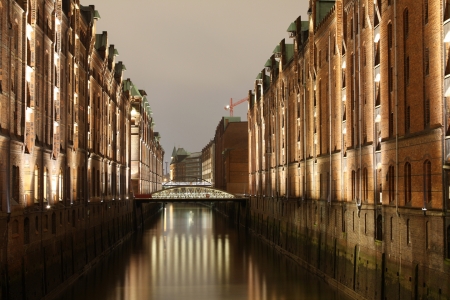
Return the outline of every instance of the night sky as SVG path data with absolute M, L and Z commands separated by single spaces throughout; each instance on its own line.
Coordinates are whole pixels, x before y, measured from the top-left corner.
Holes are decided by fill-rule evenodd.
M 108 31 L 109 44 L 114 44 L 119 53 L 117 59 L 126 65 L 125 78 L 129 78 L 141 89 L 146 90 L 155 121 L 155 131 L 160 132 L 162 137 L 161 142 L 165 151 L 165 161 L 169 161 L 173 147 L 182 147 L 191 152 L 200 151 L 214 136 L 215 130 L 221 118 L 230 114 L 223 109 L 232 97 L 235 102 L 246 97 L 248 90 L 252 90 L 256 76 L 264 67 L 265 63 L 278 43 L 285 37 L 287 43 L 293 43 L 286 30 L 295 19 L 301 15 L 303 20 L 307 20 L 308 0 L 229 0 L 225 1 L 213 0 L 91 0 L 87 3 L 82 0 L 81 5 L 95 5 L 95 9 L 99 11 L 101 18 L 97 23 L 97 33 Z M 246 120 L 247 102 L 235 107 L 234 115 Z

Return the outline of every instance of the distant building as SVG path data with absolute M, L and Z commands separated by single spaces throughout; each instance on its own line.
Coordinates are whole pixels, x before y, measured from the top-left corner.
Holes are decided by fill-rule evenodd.
M 243 194 L 248 192 L 248 122 L 241 122 L 240 117 L 223 117 L 217 126 L 214 140 L 215 148 L 215 160 L 214 164 L 215 169 L 214 173 L 215 183 L 214 187 L 235 194 Z
M 142 90 L 137 89 L 130 80 L 124 81 L 124 86 L 130 91 L 131 101 L 131 183 L 133 194 L 148 194 L 162 189 L 163 162 L 164 152 L 159 142 L 160 138 L 159 133 L 153 131 L 154 123 L 150 106 L 146 97 L 146 92 Z
M 202 150 L 202 178 L 203 180 L 211 183 L 211 186 L 214 186 L 215 176 L 214 177 L 215 163 L 215 145 L 214 140 L 211 140 Z
M 172 154 L 170 166 L 170 181 L 177 181 L 182 180 L 184 181 L 188 178 L 193 178 L 202 179 L 202 169 L 201 152 L 197 152 L 191 153 L 187 152 L 184 148 L 179 148 L 177 149 L 174 147 Z

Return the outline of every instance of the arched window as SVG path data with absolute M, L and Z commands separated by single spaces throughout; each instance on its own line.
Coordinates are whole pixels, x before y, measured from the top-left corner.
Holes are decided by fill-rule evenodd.
M 424 162 L 423 169 L 423 186 L 424 196 L 423 194 L 424 200 L 424 205 L 432 200 L 432 190 L 431 171 L 431 163 L 428 159 Z
M 377 216 L 376 225 L 376 240 L 382 241 L 383 239 L 383 227 L 382 220 L 382 216 L 381 214 Z
M 406 162 L 404 168 L 404 191 L 405 203 L 409 203 L 411 200 L 411 164 L 408 162 Z
M 34 203 L 39 203 L 40 183 L 39 172 L 39 169 L 37 165 L 35 165 L 34 172 Z
M 403 14 L 403 30 L 404 38 L 405 40 L 408 36 L 409 32 L 409 15 L 408 8 L 405 8 Z
M 367 168 L 364 168 L 363 171 L 363 201 L 367 201 L 368 199 L 368 172 Z
M 389 166 L 388 177 L 388 182 L 389 202 L 390 202 L 394 201 L 395 197 L 395 169 L 393 165 L 391 165 Z
M 63 185 L 63 176 L 62 171 L 63 173 L 62 169 L 60 169 L 58 179 L 58 193 L 59 201 L 62 201 L 63 199 L 63 190 L 64 192 Z
M 410 221 L 408 218 L 406 221 L 406 239 L 408 246 L 411 242 L 410 229 Z
M 48 181 L 48 172 L 47 168 L 44 168 L 44 174 L 43 191 L 44 191 L 43 194 L 43 201 L 46 202 L 48 201 L 48 197 L 47 193 L 48 191 L 47 187 Z

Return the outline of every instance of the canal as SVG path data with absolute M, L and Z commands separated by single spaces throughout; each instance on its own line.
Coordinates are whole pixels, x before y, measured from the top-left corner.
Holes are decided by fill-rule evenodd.
M 88 300 L 115 299 L 137 300 L 144 299 L 196 299 L 246 299 L 250 300 L 289 299 L 350 299 L 335 290 L 288 258 L 276 251 L 270 246 L 233 224 L 226 218 L 207 207 L 191 204 L 167 204 L 158 217 L 148 223 L 142 232 L 134 234 L 132 238 L 113 250 L 111 254 L 66 290 L 58 299 Z

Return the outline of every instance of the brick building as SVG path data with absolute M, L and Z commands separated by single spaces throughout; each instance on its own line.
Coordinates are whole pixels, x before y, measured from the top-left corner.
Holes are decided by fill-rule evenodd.
M 131 94 L 131 178 L 132 193 L 136 194 L 148 194 L 162 189 L 163 163 L 164 151 L 160 144 L 160 137 L 159 133 L 153 131 L 154 121 L 150 105 L 147 99 L 145 90 L 138 90 L 134 84 L 128 78 L 124 85 L 124 89 Z
M 117 61 L 118 51 L 108 40 L 108 32 L 96 33 L 96 24 L 100 16 L 93 6 L 82 6 L 78 0 L 34 1 L 0 0 L 0 227 L 6 231 L 0 241 L 0 267 L 3 274 L 8 261 L 9 280 L 0 286 L 10 298 L 39 298 L 80 269 L 96 255 L 101 253 L 131 226 L 130 183 L 131 153 L 134 148 L 131 142 L 131 130 L 137 125 L 131 123 L 132 104 L 142 113 L 147 108 L 134 103 L 139 101 L 133 93 L 130 81 L 122 79 L 125 69 L 124 63 Z M 159 135 L 153 132 L 153 120 L 145 111 L 141 125 L 141 135 L 147 150 L 141 149 L 145 166 L 145 186 L 157 189 L 162 175 L 162 164 L 164 152 L 159 143 Z M 49 278 L 36 281 L 44 273 L 43 268 L 47 268 Z M 57 273 L 63 265 L 64 274 Z M 100 240 L 107 235 L 110 240 Z M 27 274 L 21 274 L 22 270 L 28 270 Z M 54 245 L 45 250 L 46 245 Z
M 407 0 L 403 1 L 389 0 L 364 1 L 360 0 L 310 0 L 309 17 L 303 21 L 300 17 L 287 28 L 293 43 L 281 40 L 259 74 L 250 95 L 248 118 L 249 144 L 249 183 L 253 201 L 274 205 L 282 198 L 286 204 L 298 201 L 302 204 L 296 213 L 300 218 L 293 221 L 305 232 L 318 244 L 318 251 L 334 247 L 346 253 L 357 251 L 359 258 L 367 258 L 367 264 L 357 271 L 374 270 L 374 276 L 382 276 L 384 283 L 360 285 L 341 269 L 338 280 L 369 299 L 381 292 L 388 298 L 444 294 L 450 297 L 449 286 L 441 283 L 450 281 L 450 238 L 449 199 L 450 141 L 448 97 L 449 93 L 450 1 Z
M 215 144 L 213 140 L 211 140 L 202 150 L 202 179 L 206 181 L 211 183 L 211 186 L 214 186 L 215 180 L 214 174 L 215 166 Z
M 215 151 L 214 165 L 215 167 L 214 172 L 215 182 L 214 187 L 228 192 L 234 194 L 244 194 L 248 192 L 248 181 L 247 177 L 248 171 L 248 159 L 249 155 L 248 148 L 248 126 L 247 122 L 241 122 L 240 117 L 223 117 L 217 126 L 214 139 Z

